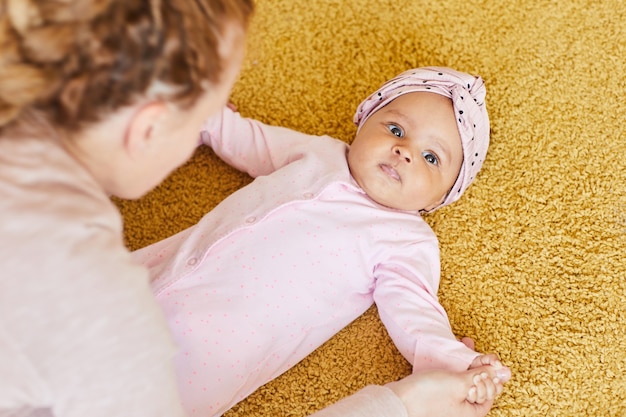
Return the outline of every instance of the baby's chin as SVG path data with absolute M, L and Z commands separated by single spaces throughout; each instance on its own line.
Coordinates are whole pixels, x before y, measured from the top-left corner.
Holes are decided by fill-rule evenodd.
M 390 209 L 402 211 L 418 212 L 422 210 L 417 204 L 403 204 L 400 202 L 395 201 L 391 201 L 381 196 L 371 195 L 373 194 L 368 193 L 369 198 L 380 205 Z
M 380 184 L 376 184 L 372 187 L 368 186 L 368 181 L 364 181 L 353 173 L 352 177 L 358 185 L 365 193 L 369 199 L 380 205 L 393 210 L 416 212 L 423 211 L 419 204 L 413 204 L 413 202 L 403 202 L 393 198 L 389 198 L 389 196 L 384 193 L 380 192 Z

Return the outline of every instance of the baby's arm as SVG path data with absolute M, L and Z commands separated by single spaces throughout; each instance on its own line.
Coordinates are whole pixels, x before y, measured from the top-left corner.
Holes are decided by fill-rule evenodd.
M 377 305 L 380 317 L 399 350 L 413 366 L 414 372 L 429 369 L 444 369 L 456 371 L 462 371 L 489 364 L 497 370 L 503 368 L 497 354 L 482 355 L 475 352 L 473 340 L 466 338 L 460 341 L 453 334 L 446 312 L 437 300 L 437 289 L 439 281 L 439 254 L 436 238 L 428 233 L 429 229 L 424 231 L 424 238 L 422 242 L 416 242 L 412 248 L 405 248 L 391 255 L 386 261 L 378 264 L 376 272 L 377 277 L 374 298 Z
M 282 127 L 268 125 L 256 120 L 243 117 L 229 107 L 225 107 L 222 112 L 208 119 L 203 126 L 200 135 L 201 142 L 211 147 L 218 156 L 230 165 L 254 177 L 262 175 L 267 175 L 297 159 L 303 154 L 306 147 L 313 137 L 297 131 Z
M 488 365 L 492 367 L 497 376 L 491 379 L 485 372 L 474 377 L 474 385 L 467 393 L 466 401 L 473 404 L 483 404 L 492 400 L 503 391 L 503 385 L 510 377 L 510 370 L 502 365 L 497 354 L 482 355 L 473 350 L 474 346 L 472 339 L 458 341 L 453 335 L 445 312 L 428 288 L 397 277 L 387 276 L 378 280 L 375 298 L 380 316 L 396 346 L 413 365 L 414 372 L 438 368 L 455 371 L 469 370 Z
M 393 254 L 384 262 L 378 264 L 376 272 L 376 285 L 373 296 L 378 308 L 379 315 L 398 349 L 413 366 L 414 372 L 431 369 L 445 369 L 455 371 L 466 371 L 478 354 L 456 338 L 452 331 L 446 312 L 438 302 L 437 295 L 439 280 L 439 259 L 438 242 L 429 229 L 424 231 L 424 239 L 420 242 L 416 242 L 410 247 L 405 247 Z

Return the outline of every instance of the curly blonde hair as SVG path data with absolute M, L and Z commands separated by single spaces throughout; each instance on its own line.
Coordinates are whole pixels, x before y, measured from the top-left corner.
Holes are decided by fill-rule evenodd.
M 172 87 L 170 96 L 163 98 L 190 106 L 202 94 L 204 84 L 218 82 L 222 70 L 218 48 L 221 34 L 227 22 L 240 23 L 245 29 L 253 9 L 253 0 L 0 0 L 0 133 L 30 111 L 38 112 L 52 126 L 70 131 L 76 131 L 143 95 L 156 83 Z

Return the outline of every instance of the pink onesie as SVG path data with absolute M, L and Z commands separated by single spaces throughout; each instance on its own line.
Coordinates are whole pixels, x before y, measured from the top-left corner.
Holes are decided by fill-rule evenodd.
M 201 137 L 226 162 L 256 178 L 252 183 L 228 197 L 196 225 L 170 238 L 134 252 L 134 259 L 150 268 L 153 290 L 163 310 L 180 350 L 175 361 L 183 405 L 190 415 L 220 415 L 262 385 L 289 369 L 360 315 L 376 302 L 381 319 L 401 353 L 413 364 L 414 370 L 441 368 L 465 370 L 477 354 L 455 339 L 444 310 L 437 299 L 440 270 L 438 243 L 435 234 L 419 214 L 386 208 L 372 201 L 351 177 L 346 160 L 347 143 L 325 136 L 312 136 L 246 119 L 228 109 L 205 124 Z

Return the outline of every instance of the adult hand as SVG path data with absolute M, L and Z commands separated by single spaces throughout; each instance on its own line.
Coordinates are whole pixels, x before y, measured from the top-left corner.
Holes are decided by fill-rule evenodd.
M 480 384 L 498 378 L 502 383 L 510 378 L 510 370 L 505 367 L 496 370 L 493 366 L 485 366 L 461 372 L 455 372 L 438 370 L 421 372 L 406 377 L 398 381 L 386 384 L 403 402 L 407 409 L 409 417 L 484 417 L 492 407 L 494 398 L 486 399 L 480 404 L 467 401 L 468 393 L 472 387 L 486 392 L 485 386 Z

